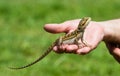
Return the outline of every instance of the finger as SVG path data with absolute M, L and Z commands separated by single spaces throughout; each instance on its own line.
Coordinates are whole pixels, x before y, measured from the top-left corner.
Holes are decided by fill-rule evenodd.
M 74 45 L 70 45 L 66 47 L 66 52 L 68 53 L 72 53 L 76 52 L 76 51 L 78 48 L 78 46 L 73 44 Z
M 115 48 L 112 53 L 113 57 L 120 63 L 120 48 Z
M 64 23 L 56 24 L 45 24 L 44 29 L 49 32 L 52 33 L 59 33 L 63 32 L 67 33 L 72 30 L 75 30 L 76 29 L 78 24 L 79 24 L 80 19 L 76 19 L 78 20 L 73 20 L 62 22 Z
M 68 53 L 75 53 L 78 48 L 78 46 L 76 45 L 66 45 L 68 44 L 65 45 L 61 46 L 63 45 L 59 46 L 56 46 L 52 49 L 56 52 L 59 53 L 63 52 Z
M 117 61 L 120 63 L 120 47 L 117 47 L 116 44 L 111 43 L 107 43 L 106 41 L 106 45 L 109 50 L 110 53 L 116 60 Z
M 90 52 L 91 50 L 91 48 L 89 47 L 84 47 L 82 48 L 77 50 L 76 53 L 77 54 L 84 55 Z
M 62 50 L 58 50 L 57 46 L 56 45 L 53 49 L 54 52 L 60 54 L 64 53 L 64 51 Z
M 56 45 L 55 47 L 54 45 L 53 50 L 54 51 L 56 52 L 58 50 Z
M 57 53 L 64 53 L 66 49 L 66 47 L 69 45 L 66 44 L 64 45 L 56 46 L 52 49 Z
M 59 46 L 57 46 L 59 52 L 60 51 L 64 51 L 65 53 L 66 47 L 69 45 L 67 44 L 63 44 Z
M 78 46 L 74 44 L 72 45 L 70 45 L 66 47 L 66 50 L 70 51 L 71 50 L 77 50 L 78 48 Z
M 111 43 L 105 42 L 108 49 L 111 55 L 113 55 L 114 52 L 116 52 L 117 45 L 113 43 Z
M 44 27 L 44 28 L 47 32 L 54 33 L 55 33 L 68 32 L 70 30 L 66 29 L 70 26 L 69 25 L 61 24 L 46 24 Z
M 57 49 L 59 48 L 56 46 L 54 46 L 53 50 L 54 52 L 60 54 L 65 52 L 62 51 Z
M 120 59 L 120 48 L 115 48 L 113 51 L 113 53 L 119 57 Z

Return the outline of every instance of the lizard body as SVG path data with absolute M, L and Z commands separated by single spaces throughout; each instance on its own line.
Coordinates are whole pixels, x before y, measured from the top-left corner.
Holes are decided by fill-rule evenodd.
M 38 59 L 31 63 L 27 65 L 20 67 L 8 67 L 11 69 L 23 69 L 28 67 L 38 62 L 44 58 L 44 57 L 50 53 L 55 45 L 68 44 L 77 44 L 78 46 L 78 40 L 81 39 L 82 43 L 85 43 L 83 44 L 87 45 L 86 42 L 84 42 L 83 38 L 84 30 L 91 20 L 91 18 L 89 17 L 86 17 L 82 18 L 82 19 L 79 23 L 77 29 L 69 34 L 67 34 L 63 36 L 62 36 L 55 41 L 45 52 L 45 53 L 42 54 Z

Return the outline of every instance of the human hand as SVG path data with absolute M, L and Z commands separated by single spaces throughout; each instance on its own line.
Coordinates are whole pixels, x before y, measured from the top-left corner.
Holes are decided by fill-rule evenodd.
M 84 33 L 83 38 L 90 46 L 85 46 L 81 48 L 77 48 L 79 47 L 75 44 L 68 45 L 68 44 L 57 46 L 54 47 L 53 50 L 58 53 L 64 53 L 62 52 L 71 53 L 82 54 L 86 54 L 88 53 L 97 47 L 97 46 L 103 39 L 104 35 L 104 31 L 102 27 L 99 23 L 100 22 L 97 22 L 91 21 L 87 27 L 86 28 Z M 59 24 L 46 24 L 44 27 L 45 30 L 52 33 L 63 33 L 63 32 L 65 33 L 69 33 L 75 30 L 77 27 L 80 20 L 69 20 L 71 21 L 67 21 Z M 80 44 L 83 45 L 85 44 Z M 79 41 L 80 43 L 80 40 Z
M 105 42 L 108 49 L 111 55 L 120 63 L 120 46 L 118 44 L 107 42 Z

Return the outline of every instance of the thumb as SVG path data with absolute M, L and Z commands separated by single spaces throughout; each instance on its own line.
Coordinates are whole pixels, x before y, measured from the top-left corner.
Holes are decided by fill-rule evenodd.
M 65 32 L 66 34 L 69 30 L 68 29 L 69 25 L 61 24 L 45 24 L 44 28 L 47 32 L 54 33 L 60 33 Z
M 79 20 L 80 21 L 78 18 L 77 20 L 73 20 L 62 22 L 64 23 L 56 24 L 45 24 L 44 28 L 47 32 L 54 33 L 64 33 L 62 32 L 67 33 L 68 33 L 76 29 L 78 24 L 79 24 Z

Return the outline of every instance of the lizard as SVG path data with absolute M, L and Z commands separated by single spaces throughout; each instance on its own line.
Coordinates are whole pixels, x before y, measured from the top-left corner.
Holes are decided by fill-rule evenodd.
M 78 40 L 81 39 L 81 42 L 87 46 L 87 42 L 83 40 L 83 37 L 84 31 L 87 26 L 91 20 L 91 18 L 89 17 L 83 17 L 80 21 L 77 27 L 77 29 L 70 33 L 68 34 L 64 34 L 66 35 L 59 37 L 60 38 L 56 39 L 55 43 L 54 41 L 53 43 L 40 57 L 33 62 L 24 66 L 20 67 L 8 67 L 11 69 L 17 69 L 15 70 L 19 69 L 23 69 L 33 65 L 34 64 L 38 62 L 44 58 L 46 56 L 52 51 L 54 46 L 64 44 L 73 44 L 73 43 L 78 45 L 78 48 L 80 44 L 79 44 Z

